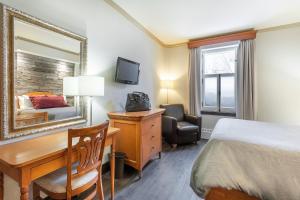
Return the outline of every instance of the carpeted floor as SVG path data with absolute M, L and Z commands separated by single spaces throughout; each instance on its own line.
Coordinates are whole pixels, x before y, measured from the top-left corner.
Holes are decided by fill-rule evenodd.
M 135 170 L 128 168 L 125 169 L 126 172 L 124 178 L 116 181 L 116 200 L 197 200 L 202 198 L 197 197 L 189 186 L 191 169 L 194 161 L 202 148 L 206 144 L 207 140 L 202 140 L 196 145 L 191 145 L 179 146 L 175 149 L 171 149 L 168 145 L 164 145 L 163 149 L 162 159 L 155 159 L 148 164 L 144 169 L 142 179 L 138 180 L 138 176 Z M 109 194 L 110 190 L 109 185 L 109 173 L 104 175 L 103 183 L 105 194 L 105 198 L 109 200 Z

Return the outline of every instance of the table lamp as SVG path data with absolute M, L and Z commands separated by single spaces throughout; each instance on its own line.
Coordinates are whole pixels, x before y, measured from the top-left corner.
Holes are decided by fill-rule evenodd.
M 76 77 L 64 77 L 63 82 L 63 94 L 66 96 L 76 96 L 78 97 L 83 96 L 89 97 L 89 108 L 90 106 L 89 113 L 89 117 L 90 125 L 92 125 L 92 105 L 93 97 L 100 96 L 104 96 L 104 79 L 103 77 L 95 76 L 80 76 Z

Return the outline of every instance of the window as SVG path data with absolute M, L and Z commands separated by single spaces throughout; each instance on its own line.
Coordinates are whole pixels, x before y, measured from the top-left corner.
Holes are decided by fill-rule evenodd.
M 210 48 L 203 49 L 201 50 L 202 64 L 202 90 L 203 94 L 202 107 L 202 111 L 206 111 L 218 113 L 231 113 L 235 114 L 236 100 L 236 70 L 237 50 L 238 44 L 234 44 L 234 45 Z

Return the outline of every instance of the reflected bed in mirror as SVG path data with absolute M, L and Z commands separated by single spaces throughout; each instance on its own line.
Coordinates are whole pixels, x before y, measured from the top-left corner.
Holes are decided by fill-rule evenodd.
M 4 100 L 1 105 L 2 116 L 7 120 L 1 121 L 2 125 L 1 136 L 2 139 L 15 137 L 49 130 L 86 122 L 85 105 L 83 98 L 63 95 L 63 81 L 64 77 L 71 77 L 84 75 L 86 60 L 86 38 L 73 33 L 23 13 L 19 11 L 1 4 L 3 24 L 1 28 L 3 35 L 2 41 L 7 45 L 4 49 L 3 70 L 3 83 L 4 89 L 0 99 Z
M 54 121 L 76 117 L 81 115 L 78 103 L 74 97 L 69 97 L 63 96 L 63 78 L 67 76 L 78 76 L 80 71 L 80 42 L 49 30 L 25 22 L 15 18 L 14 21 L 14 39 L 15 61 L 15 98 L 17 102 L 15 104 L 15 127 L 18 128 Z

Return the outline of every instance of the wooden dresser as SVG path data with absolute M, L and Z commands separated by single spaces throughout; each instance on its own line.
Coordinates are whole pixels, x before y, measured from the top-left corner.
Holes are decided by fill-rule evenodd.
M 150 159 L 157 155 L 161 156 L 162 147 L 161 120 L 161 116 L 165 109 L 154 109 L 149 111 L 135 112 L 113 112 L 107 113 L 110 119 L 110 123 L 112 127 L 120 128 L 120 134 L 117 135 L 116 144 L 116 151 L 122 152 L 126 153 L 127 157 L 125 161 L 126 164 L 131 166 L 139 171 L 139 174 L 141 178 L 143 168 L 147 163 Z

